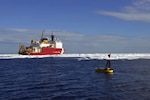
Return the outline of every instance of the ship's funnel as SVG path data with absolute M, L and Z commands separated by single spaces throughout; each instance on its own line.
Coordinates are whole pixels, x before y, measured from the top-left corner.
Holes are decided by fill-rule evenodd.
M 51 40 L 52 41 L 54 41 L 54 35 L 52 31 Z

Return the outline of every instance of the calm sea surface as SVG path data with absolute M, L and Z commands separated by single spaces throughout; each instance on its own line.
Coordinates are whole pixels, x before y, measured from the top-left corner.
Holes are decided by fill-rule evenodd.
M 104 60 L 79 60 L 79 58 L 73 57 L 49 57 L 45 58 L 38 58 L 6 59 L 0 59 L 0 100 L 150 100 L 150 60 L 146 59 L 126 60 L 111 60 L 112 66 L 115 72 L 113 74 L 109 74 L 99 73 L 95 72 L 95 67 L 100 67 L 104 68 L 106 61 Z

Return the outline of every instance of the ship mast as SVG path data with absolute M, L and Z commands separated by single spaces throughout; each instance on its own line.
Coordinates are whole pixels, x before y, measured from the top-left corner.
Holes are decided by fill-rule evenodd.
M 42 33 L 40 40 L 40 44 L 41 43 L 43 38 L 44 32 L 46 30 L 43 30 Z
M 44 32 L 45 30 L 42 31 L 41 40 L 43 38 Z

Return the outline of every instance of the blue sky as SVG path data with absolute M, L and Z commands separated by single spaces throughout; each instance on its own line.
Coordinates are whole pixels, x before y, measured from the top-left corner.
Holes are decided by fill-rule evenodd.
M 30 45 L 30 40 L 35 39 L 39 39 L 41 34 L 42 30 L 45 30 L 45 35 L 47 36 L 52 33 L 50 32 L 55 30 L 54 34 L 64 43 L 64 48 L 66 49 L 66 53 L 150 53 L 150 46 L 149 42 L 150 36 L 150 0 L 89 0 L 0 0 L 0 46 L 3 48 L 0 48 L 0 53 L 18 53 L 18 44 L 22 43 L 26 45 Z

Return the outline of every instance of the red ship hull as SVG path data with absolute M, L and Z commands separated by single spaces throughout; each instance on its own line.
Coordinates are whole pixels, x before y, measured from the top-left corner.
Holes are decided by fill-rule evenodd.
M 45 47 L 41 49 L 43 50 L 40 52 L 32 52 L 28 55 L 50 55 L 59 54 L 63 54 L 64 52 L 65 51 L 61 48 L 53 48 L 49 47 Z

